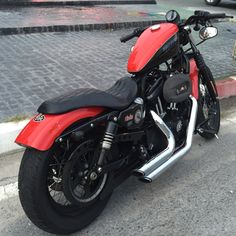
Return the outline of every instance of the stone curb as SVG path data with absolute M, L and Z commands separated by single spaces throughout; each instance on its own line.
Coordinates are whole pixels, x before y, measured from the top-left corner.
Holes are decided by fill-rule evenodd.
M 219 98 L 227 98 L 232 96 L 236 96 L 236 76 L 231 76 L 225 79 L 216 81 L 217 91 L 218 89 L 218 94 Z
M 30 6 L 38 7 L 47 6 L 84 6 L 103 5 L 121 5 L 126 4 L 124 5 L 131 4 L 156 4 L 156 1 L 154 0 L 131 0 L 133 1 L 125 0 L 117 0 L 111 1 L 107 0 L 101 1 L 92 0 L 84 1 L 59 1 L 56 2 L 48 0 L 47 2 L 43 2 L 37 1 L 38 2 L 24 1 L 26 2 L 22 1 L 8 0 L 10 1 L 4 0 L 6 1 L 0 1 L 0 6 L 21 6 L 25 7 Z
M 23 148 L 14 143 L 15 139 L 20 132 L 29 121 L 30 120 L 22 120 L 24 121 L 17 122 L 13 122 L 1 123 L 0 126 L 0 157 L 1 155 L 1 154 L 10 152 L 14 151 L 18 151 L 18 150 Z
M 0 157 L 2 157 L 10 153 L 14 153 L 19 151 L 23 148 L 14 143 L 15 139 L 19 133 L 28 122 L 30 120 L 23 120 L 25 121 L 15 122 L 1 123 L 0 126 Z M 232 96 L 236 96 L 236 76 L 231 76 L 227 78 L 216 82 L 217 87 L 219 95 L 220 99 L 227 98 Z
M 145 21 L 125 22 L 111 23 L 91 24 L 67 25 L 63 25 L 43 26 L 21 27 L 19 27 L 0 28 L 0 35 L 24 34 L 38 33 L 51 32 L 64 32 L 83 31 L 104 30 L 113 30 L 127 28 L 140 27 L 144 27 L 149 26 L 155 24 L 161 23 L 162 21 L 151 20 L 149 21 Z
M 234 19 L 230 19 L 230 22 L 235 23 L 236 23 L 236 17 L 232 18 Z

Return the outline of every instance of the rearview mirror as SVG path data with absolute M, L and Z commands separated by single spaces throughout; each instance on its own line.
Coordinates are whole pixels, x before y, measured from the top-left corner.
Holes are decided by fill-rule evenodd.
M 200 30 L 199 35 L 199 36 L 202 40 L 206 40 L 214 37 L 217 36 L 218 32 L 218 29 L 215 27 L 204 27 Z

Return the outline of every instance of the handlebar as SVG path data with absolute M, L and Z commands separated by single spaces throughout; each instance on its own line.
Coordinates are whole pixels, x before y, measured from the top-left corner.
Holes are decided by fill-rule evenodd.
M 134 32 L 133 31 L 132 33 L 124 36 L 120 38 L 120 40 L 123 44 L 124 43 L 130 40 L 135 37 Z
M 136 28 L 132 33 L 122 37 L 120 39 L 121 42 L 124 43 L 130 40 L 135 37 L 139 37 L 144 31 L 146 28 Z
M 233 18 L 233 16 L 228 16 L 224 13 L 213 13 L 213 14 L 209 12 L 205 11 L 195 11 L 193 16 L 189 17 L 185 22 L 184 25 L 190 25 L 198 23 L 205 23 L 213 19 L 218 19 Z
M 220 19 L 231 18 L 235 18 L 232 16 L 228 16 L 224 13 L 217 13 L 211 14 L 210 12 L 204 11 L 199 11 L 201 10 L 193 12 L 195 13 L 186 20 L 181 20 L 178 24 L 179 27 L 184 27 L 184 26 L 196 24 L 196 25 L 200 24 L 202 25 L 206 25 L 207 22 L 213 19 Z M 147 28 L 137 28 L 130 34 L 124 36 L 120 38 L 120 40 L 123 44 L 124 43 L 130 40 L 135 37 L 139 37 L 146 29 Z M 163 21 L 159 23 L 163 23 L 165 21 Z

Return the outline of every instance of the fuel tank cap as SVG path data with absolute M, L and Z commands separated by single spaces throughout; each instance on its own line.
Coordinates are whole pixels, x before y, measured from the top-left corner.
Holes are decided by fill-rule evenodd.
M 159 24 L 155 24 L 157 25 L 154 25 L 150 27 L 151 29 L 151 31 L 155 31 L 160 29 L 161 25 Z

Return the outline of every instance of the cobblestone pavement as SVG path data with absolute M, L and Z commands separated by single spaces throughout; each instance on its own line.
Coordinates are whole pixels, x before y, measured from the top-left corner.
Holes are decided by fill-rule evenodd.
M 37 108 L 43 100 L 53 97 L 70 90 L 81 87 L 96 87 L 100 89 L 104 89 L 110 86 L 116 80 L 126 74 L 126 64 L 130 48 L 134 41 L 124 44 L 120 43 L 119 38 L 128 33 L 133 29 L 126 30 L 114 31 L 110 32 L 106 31 L 81 32 L 67 33 L 51 33 L 23 35 L 0 36 L 0 47 L 1 51 L 0 56 L 0 69 L 1 73 L 0 82 L 0 121 L 5 121 L 11 117 L 18 115 L 31 115 L 35 113 Z M 231 59 L 233 44 L 236 36 L 227 30 L 236 27 L 228 23 L 223 23 L 219 25 L 219 37 L 207 42 L 200 47 L 206 59 L 214 74 L 218 78 L 225 75 L 236 73 L 236 62 Z

